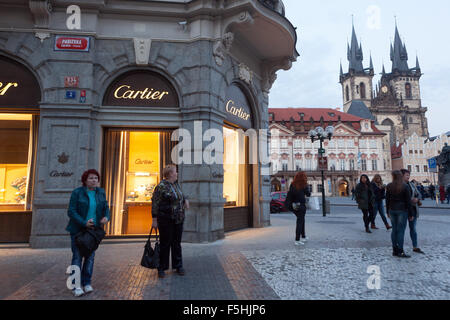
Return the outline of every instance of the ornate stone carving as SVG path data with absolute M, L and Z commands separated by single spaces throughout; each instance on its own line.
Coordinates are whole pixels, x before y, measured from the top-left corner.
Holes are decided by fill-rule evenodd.
M 251 84 L 253 76 L 252 72 L 249 67 L 248 68 L 245 64 L 241 63 L 239 66 L 239 77 L 240 79 L 248 84 Z
M 34 19 L 35 25 L 35 27 L 40 28 L 48 28 L 49 24 L 50 13 L 52 12 L 52 7 L 51 3 L 47 0 L 30 0 L 29 5 L 32 14 Z
M 42 32 L 37 32 L 36 31 L 35 36 L 40 39 L 41 43 L 46 39 L 50 37 L 50 33 Z
M 229 32 L 223 35 L 222 39 L 218 40 L 215 44 L 213 50 L 213 55 L 215 59 L 215 61 L 218 66 L 222 66 L 227 54 L 228 54 L 233 42 L 234 38 L 234 37 L 233 33 Z
M 151 39 L 142 39 L 134 38 L 134 44 L 136 60 L 136 64 L 140 66 L 143 66 L 148 65 L 149 58 L 151 45 Z

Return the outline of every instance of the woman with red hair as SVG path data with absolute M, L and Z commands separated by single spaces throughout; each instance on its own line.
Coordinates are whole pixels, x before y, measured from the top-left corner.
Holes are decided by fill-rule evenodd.
M 290 187 L 286 200 L 286 208 L 294 213 L 297 217 L 296 232 L 296 236 L 295 245 L 304 245 L 304 243 L 307 239 L 305 231 L 305 225 L 306 203 L 306 197 L 310 197 L 311 195 L 307 181 L 307 177 L 305 172 L 298 172 L 295 177 Z
M 110 220 L 110 213 L 104 189 L 99 188 L 100 174 L 94 169 L 90 169 L 83 173 L 81 180 L 83 185 L 72 192 L 69 205 L 68 214 L 70 219 L 66 230 L 71 234 L 72 264 L 80 267 L 81 275 L 81 287 L 77 287 L 73 289 L 73 294 L 78 297 L 93 291 L 91 284 L 94 263 L 95 251 L 88 257 L 83 257 L 75 242 L 75 236 L 80 232 L 87 228 L 92 229 L 101 228 Z

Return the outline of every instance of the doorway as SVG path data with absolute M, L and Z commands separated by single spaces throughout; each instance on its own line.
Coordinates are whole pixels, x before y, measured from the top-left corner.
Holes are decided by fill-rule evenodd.
M 120 129 L 106 129 L 104 137 L 103 170 L 104 186 L 111 213 L 111 220 L 107 227 L 107 236 L 121 236 L 144 235 L 149 233 L 152 222 L 151 210 L 152 206 L 151 201 L 154 189 L 162 179 L 162 168 L 170 163 L 170 151 L 172 150 L 171 131 Z

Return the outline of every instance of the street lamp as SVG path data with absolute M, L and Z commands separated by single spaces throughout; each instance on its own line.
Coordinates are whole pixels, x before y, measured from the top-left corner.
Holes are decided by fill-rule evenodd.
M 321 128 L 323 127 L 318 127 L 314 129 L 309 132 L 309 136 L 313 144 L 315 140 L 320 140 L 319 159 L 324 157 L 325 152 L 325 150 L 323 147 L 323 142 L 326 138 L 327 139 L 331 140 L 334 134 L 334 128 L 333 126 L 329 126 L 325 129 Z M 324 173 L 324 172 L 323 168 L 321 169 L 322 185 L 322 202 L 323 216 L 326 217 L 326 213 L 325 204 L 326 206 L 325 197 Z

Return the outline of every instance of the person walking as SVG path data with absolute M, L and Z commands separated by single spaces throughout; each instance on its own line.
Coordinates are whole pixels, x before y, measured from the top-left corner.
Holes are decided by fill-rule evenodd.
M 392 228 L 389 224 L 386 217 L 384 205 L 383 201 L 385 198 L 386 187 L 383 183 L 381 176 L 378 174 L 376 174 L 371 182 L 371 186 L 374 193 L 375 198 L 373 212 L 373 217 L 371 228 L 373 229 L 377 229 L 375 222 L 378 211 L 379 212 L 387 230 L 389 230 Z
M 172 268 L 181 276 L 185 275 L 185 271 L 183 267 L 181 242 L 182 238 L 183 227 L 185 216 L 185 209 L 189 209 L 189 202 L 183 194 L 180 186 L 178 183 L 178 175 L 175 165 L 168 165 L 163 170 L 163 179 L 155 189 L 152 198 L 152 227 L 159 229 L 160 245 L 160 264 L 158 268 L 158 278 L 165 278 L 165 271 L 169 269 L 169 256 L 171 253 Z
M 417 223 L 419 216 L 419 205 L 421 205 L 421 199 L 420 194 L 413 182 L 410 182 L 410 171 L 406 170 L 407 169 L 402 169 L 401 171 L 403 175 L 404 182 L 408 187 L 408 189 L 411 195 L 411 202 L 413 219 L 409 219 L 409 223 L 410 236 L 412 241 L 413 247 L 413 252 L 423 254 L 425 253 L 418 247 L 418 237 L 416 229 Z
M 446 189 L 447 193 L 447 204 L 450 204 L 450 184 L 448 185 L 447 186 L 447 191 Z
M 304 245 L 308 238 L 306 237 L 305 228 L 306 202 L 306 198 L 311 196 L 307 181 L 307 177 L 305 173 L 301 171 L 297 173 L 291 185 L 286 198 L 286 207 L 296 215 L 297 219 L 296 228 L 296 232 L 295 245 Z
M 372 233 L 369 228 L 370 224 L 373 220 L 373 209 L 375 198 L 374 193 L 371 186 L 369 178 L 367 175 L 363 174 L 360 179 L 360 183 L 356 186 L 355 194 L 356 200 L 358 204 L 358 208 L 362 211 L 363 215 L 363 219 L 365 227 L 365 231 L 368 233 Z
M 352 198 L 352 200 L 355 200 L 355 190 L 354 186 L 351 190 Z
M 439 188 L 440 198 L 441 204 L 444 204 L 444 202 L 446 198 L 445 191 L 445 187 L 442 185 L 441 184 Z
M 72 261 L 71 265 L 80 267 L 81 275 L 81 287 L 77 287 L 73 289 L 73 294 L 77 297 L 93 292 L 93 288 L 91 285 L 94 263 L 95 251 L 88 257 L 83 258 L 75 242 L 75 236 L 86 228 L 92 229 L 101 228 L 110 221 L 110 213 L 104 189 L 99 188 L 100 175 L 95 169 L 91 169 L 84 172 L 81 178 L 83 186 L 72 191 L 68 211 L 68 215 L 70 219 L 66 229 L 70 233 L 71 239 Z
M 388 216 L 391 220 L 392 224 L 392 232 L 391 236 L 393 251 L 393 255 L 402 258 L 410 258 L 410 256 L 405 254 L 403 247 L 404 243 L 404 236 L 406 228 L 407 220 L 411 221 L 413 218 L 411 199 L 411 194 L 407 185 L 405 184 L 402 172 L 397 170 L 392 173 L 393 180 L 394 181 L 387 186 L 386 197 L 386 207 Z

